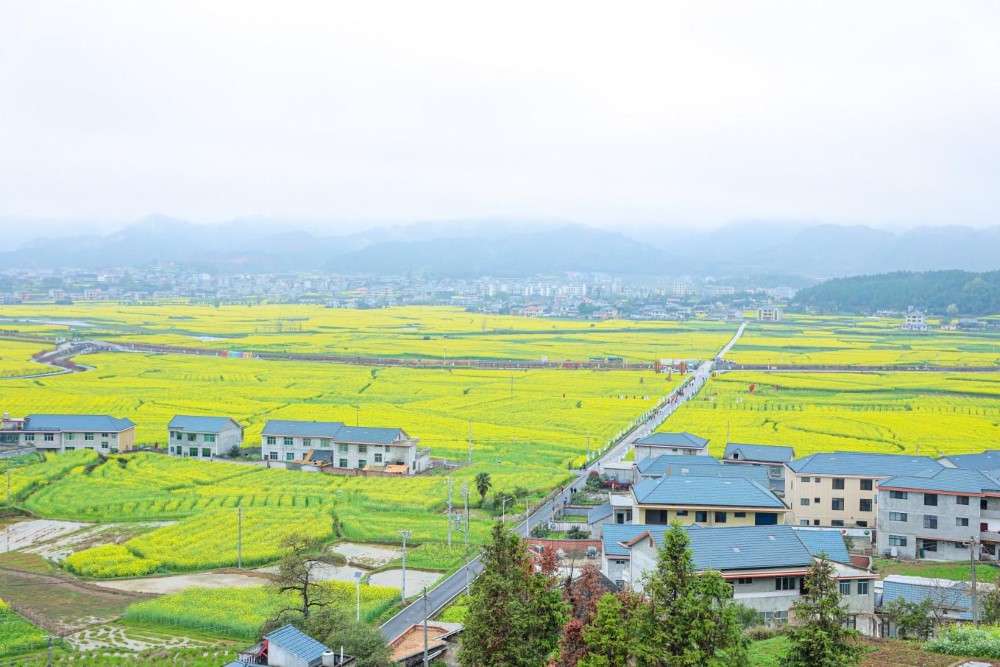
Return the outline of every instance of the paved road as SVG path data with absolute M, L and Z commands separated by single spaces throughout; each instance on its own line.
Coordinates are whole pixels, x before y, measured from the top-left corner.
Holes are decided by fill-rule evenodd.
M 665 404 L 636 426 L 605 453 L 582 470 L 576 471 L 577 479 L 568 485 L 565 491 L 555 496 L 514 528 L 515 532 L 528 536 L 530 527 L 541 521 L 548 521 L 554 514 L 556 507 L 568 501 L 571 488 L 582 484 L 583 479 L 593 470 L 601 471 L 604 462 L 621 460 L 637 440 L 652 432 L 684 402 L 694 396 L 710 377 L 714 363 L 710 360 L 702 363 L 687 381 L 673 391 Z M 431 616 L 435 615 L 463 591 L 481 572 L 484 567 L 478 554 L 466 566 L 450 576 L 428 593 L 428 609 Z M 423 623 L 424 615 L 422 599 L 418 599 L 381 626 L 381 633 L 390 641 L 404 632 L 413 625 Z M 720 352 L 717 358 L 724 357 L 742 334 L 746 325 L 742 324 L 733 337 Z

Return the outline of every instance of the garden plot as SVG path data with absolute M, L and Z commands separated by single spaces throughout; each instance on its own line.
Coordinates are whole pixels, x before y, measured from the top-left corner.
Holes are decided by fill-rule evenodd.
M 113 523 L 96 525 L 51 539 L 41 544 L 36 544 L 23 550 L 29 553 L 33 553 L 54 561 L 61 562 L 70 554 L 98 545 L 120 543 L 154 528 L 169 525 L 174 522 L 144 522 L 142 523 Z
M 402 553 L 400 549 L 387 546 L 378 546 L 345 542 L 334 544 L 331 550 L 345 557 L 349 564 L 369 569 L 377 568 L 387 564 L 401 557 Z
M 0 553 L 28 548 L 43 542 L 47 542 L 93 525 L 86 523 L 38 519 L 8 524 L 0 534 Z
M 120 579 L 105 581 L 94 581 L 94 585 L 106 588 L 137 593 L 144 593 L 160 595 L 174 593 L 193 587 L 208 588 L 237 588 L 266 585 L 272 583 L 269 578 L 262 576 L 254 576 L 250 574 L 222 573 L 203 573 L 199 574 L 163 576 L 132 579 Z
M 217 639 L 211 642 L 182 635 L 167 634 L 150 629 L 126 627 L 112 624 L 91 627 L 64 637 L 77 651 L 112 649 L 123 649 L 131 651 L 141 651 L 157 649 L 199 648 L 213 646 L 219 643 Z
M 346 566 L 337 566 L 326 563 L 313 562 L 312 577 L 318 581 L 340 581 L 353 583 L 355 580 L 355 573 L 359 571 L 359 567 L 350 565 Z M 271 574 L 277 574 L 278 570 L 278 566 L 272 566 L 256 570 L 256 572 Z

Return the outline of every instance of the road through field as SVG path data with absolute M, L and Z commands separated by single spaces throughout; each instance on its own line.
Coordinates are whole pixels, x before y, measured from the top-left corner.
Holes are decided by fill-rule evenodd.
M 591 471 L 601 471 L 602 463 L 620 460 L 634 445 L 635 441 L 651 433 L 681 405 L 696 394 L 710 378 L 715 360 L 708 360 L 701 364 L 688 380 L 675 389 L 663 406 L 625 435 L 603 455 L 589 464 L 585 469 L 577 471 L 578 479 L 548 501 L 514 528 L 515 532 L 528 536 L 532 525 L 551 519 L 556 509 L 568 501 L 572 488 L 582 486 L 582 482 Z M 444 580 L 435 588 L 427 593 L 427 614 L 432 617 L 459 595 L 484 570 L 480 555 L 476 556 L 464 567 Z M 413 625 L 424 623 L 424 606 L 422 597 L 415 600 L 379 628 L 389 642 L 399 636 Z M 742 323 L 732 338 L 716 356 L 717 360 L 724 357 L 744 332 L 746 325 Z

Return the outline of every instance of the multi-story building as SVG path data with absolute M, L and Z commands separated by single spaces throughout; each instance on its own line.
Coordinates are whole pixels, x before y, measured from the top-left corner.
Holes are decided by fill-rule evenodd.
M 422 472 L 430 467 L 429 449 L 418 449 L 419 439 L 413 438 L 400 428 L 349 427 L 340 422 L 323 422 L 284 420 L 268 420 L 262 432 L 262 455 L 265 460 L 320 463 L 342 469 L 381 469 L 392 468 L 394 472 L 410 474 Z
M 878 521 L 876 493 L 879 481 L 897 475 L 916 475 L 943 468 L 940 463 L 929 457 L 849 452 L 815 454 L 785 463 L 785 500 L 791 508 L 791 522 L 804 526 L 838 527 L 876 529 Z
M 794 459 L 794 451 L 792 447 L 782 446 L 734 443 L 728 443 L 724 455 L 725 463 L 753 465 L 766 467 L 768 478 L 769 488 L 779 496 L 784 496 L 785 476 L 785 465 Z
M 762 307 L 757 310 L 757 320 L 763 322 L 778 322 L 782 320 L 782 310 L 776 307 Z
M 211 458 L 226 454 L 234 447 L 240 448 L 243 438 L 243 429 L 241 425 L 229 417 L 212 417 L 177 415 L 168 423 L 168 452 L 173 455 L 200 458 Z
M 668 525 L 676 521 L 682 525 L 721 526 L 773 525 L 785 523 L 786 505 L 764 486 L 754 481 L 741 477 L 671 475 L 657 479 L 649 478 L 631 487 L 633 523 L 648 525 Z
M 38 414 L 32 414 L 22 418 L 11 418 L 6 412 L 0 424 L 0 444 L 34 447 L 41 451 L 59 453 L 81 449 L 91 449 L 105 454 L 129 451 L 133 448 L 135 437 L 135 424 L 127 418 L 117 418 L 106 415 Z
M 1000 552 L 1000 479 L 995 474 L 971 470 L 942 468 L 932 474 L 895 476 L 880 482 L 878 491 L 879 523 L 877 546 L 879 552 L 909 559 L 958 560 L 968 557 L 971 544 L 980 543 L 981 553 L 995 558 Z
M 647 458 L 633 465 L 630 481 L 639 482 L 648 478 L 660 478 L 666 476 L 725 477 L 740 477 L 752 480 L 767 488 L 769 484 L 768 470 L 762 466 L 726 464 L 711 456 L 680 457 L 672 455 L 662 455 L 651 458 Z
M 709 451 L 707 447 L 709 440 L 686 432 L 674 433 L 661 432 L 652 434 L 635 442 L 635 460 L 639 462 L 645 459 L 663 455 L 707 456 Z
M 716 570 L 733 586 L 734 600 L 758 612 L 767 625 L 788 622 L 794 603 L 800 598 L 804 579 L 814 559 L 821 556 L 833 564 L 841 595 L 841 603 L 848 611 L 851 625 L 866 635 L 876 634 L 874 586 L 877 575 L 852 566 L 840 531 L 806 531 L 783 525 L 724 528 L 689 528 L 688 533 L 693 560 L 697 571 Z M 668 526 L 604 525 L 602 571 L 611 581 L 643 591 L 646 577 L 655 567 Z

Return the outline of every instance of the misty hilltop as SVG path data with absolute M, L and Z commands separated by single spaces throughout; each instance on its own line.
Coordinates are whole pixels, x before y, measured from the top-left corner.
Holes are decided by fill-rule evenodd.
M 7 268 L 69 268 L 92 269 L 170 262 L 213 273 L 316 271 L 349 274 L 396 274 L 418 272 L 445 277 L 510 276 L 572 271 L 655 276 L 789 275 L 817 279 L 872 273 L 957 269 L 984 271 L 1000 269 L 1000 228 L 926 227 L 899 232 L 863 226 L 742 223 L 710 231 L 648 229 L 626 233 L 558 222 L 516 222 L 501 220 L 428 222 L 377 228 L 333 237 L 264 218 L 243 219 L 212 225 L 197 224 L 163 216 L 151 216 L 110 234 L 83 234 L 34 239 L 0 255 Z

